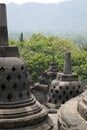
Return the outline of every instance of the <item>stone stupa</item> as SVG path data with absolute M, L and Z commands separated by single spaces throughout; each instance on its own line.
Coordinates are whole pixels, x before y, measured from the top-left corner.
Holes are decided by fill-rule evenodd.
M 40 104 L 34 97 L 31 93 L 30 90 L 30 86 L 28 76 L 28 69 L 26 64 L 22 58 L 21 59 L 17 47 L 8 46 L 8 36 L 7 27 L 6 12 L 6 8 L 5 4 L 0 4 L 0 130 L 42 130 L 49 130 L 53 129 L 53 124 L 51 120 L 48 116 L 48 113 L 45 107 L 41 106 Z
M 54 57 L 54 53 L 53 55 L 53 58 L 51 62 L 50 63 L 49 68 L 46 70 L 45 71 L 47 74 L 49 78 L 49 83 L 50 85 L 51 81 L 55 79 L 58 72 L 58 69 L 57 64 Z
M 68 100 L 71 98 L 72 98 L 80 94 L 83 90 L 81 86 L 80 85 L 80 81 L 78 80 L 78 76 L 77 74 L 73 74 L 72 72 L 71 65 L 71 53 L 69 52 L 68 51 L 65 55 L 64 69 L 63 73 L 57 73 L 57 75 L 56 79 L 51 82 L 50 91 L 49 89 L 49 94 L 48 107 L 58 108 Z
M 52 61 L 51 61 L 48 69 L 43 72 L 42 72 L 41 76 L 38 77 L 38 82 L 36 82 L 32 88 L 32 92 L 40 103 L 45 104 L 47 103 L 49 88 L 50 84 L 53 79 L 55 79 L 58 71 L 57 67 L 57 63 L 55 61 L 54 56 L 53 54 L 53 58 Z

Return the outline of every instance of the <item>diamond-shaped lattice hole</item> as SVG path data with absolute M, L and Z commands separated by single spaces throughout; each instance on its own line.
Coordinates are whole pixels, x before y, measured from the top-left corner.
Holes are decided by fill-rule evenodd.
M 23 95 L 20 91 L 19 96 L 21 99 L 23 96 Z
M 79 85 L 78 87 L 80 88 L 82 86 Z
M 60 89 L 62 89 L 62 86 L 59 86 Z
M 56 88 L 56 86 L 53 87 Z
M 73 88 L 74 89 L 75 89 L 74 85 Z
M 14 89 L 16 90 L 18 86 L 17 86 L 16 82 L 13 86 Z
M 20 74 L 17 76 L 18 80 L 22 79 L 21 78 L 21 75 Z
M 59 90 L 56 90 L 57 95 L 59 92 Z
M 1 87 L 2 90 L 4 91 L 6 87 L 5 84 L 2 84 Z
M 55 100 L 54 103 L 57 104 L 57 100 Z
M 9 81 L 11 80 L 11 76 L 9 74 L 7 77 L 8 82 Z
M 14 67 L 12 67 L 12 71 L 15 72 L 16 70 L 16 68 Z
M 75 91 L 78 93 L 76 94 L 79 94 L 79 90 Z
M 21 70 L 24 70 L 24 68 L 25 67 L 21 66 Z
M 5 70 L 4 66 L 3 68 L 2 66 L 0 69 L 1 72 L 4 72 Z
M 7 98 L 9 102 L 10 101 L 11 101 L 13 97 L 11 94 L 8 94 Z
M 67 85 L 66 87 L 67 91 L 69 89 Z
M 66 103 L 64 102 L 66 101 L 62 100 L 62 104 Z

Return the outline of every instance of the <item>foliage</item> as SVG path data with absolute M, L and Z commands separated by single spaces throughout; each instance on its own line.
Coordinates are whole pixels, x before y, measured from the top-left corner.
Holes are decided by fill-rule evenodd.
M 82 80 L 87 78 L 87 51 L 85 51 L 81 50 L 79 53 L 74 53 L 72 56 L 72 61 L 73 71 L 79 75 L 79 79 Z
M 50 62 L 53 56 L 53 54 L 55 55 L 55 59 L 58 65 L 58 69 L 59 71 L 63 71 L 64 57 L 65 52 L 70 51 L 72 55 L 72 68 L 75 73 L 79 74 L 79 78 L 82 80 L 87 77 L 86 69 L 87 65 L 87 51 L 85 49 L 81 48 L 80 48 L 74 44 L 74 43 L 67 39 L 61 38 L 57 36 L 45 36 L 42 34 L 33 34 L 28 40 L 20 42 L 10 40 L 10 45 L 13 45 L 18 47 L 21 55 L 25 60 L 29 67 L 29 71 L 31 79 L 34 81 L 36 81 L 38 76 L 42 73 L 41 72 L 48 68 Z
M 23 33 L 21 32 L 19 39 L 20 43 L 21 42 L 24 40 L 23 37 Z
M 86 46 L 87 44 L 87 35 L 85 34 L 81 34 L 79 35 L 72 35 L 70 38 L 74 43 L 80 47 Z

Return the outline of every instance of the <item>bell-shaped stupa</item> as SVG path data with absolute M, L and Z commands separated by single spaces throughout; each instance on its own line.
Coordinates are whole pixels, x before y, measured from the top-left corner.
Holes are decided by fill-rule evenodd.
M 49 92 L 49 96 L 48 105 L 49 107 L 58 108 L 68 100 L 71 98 L 72 98 L 80 94 L 83 90 L 80 84 L 80 81 L 78 80 L 78 76 L 77 74 L 73 74 L 72 72 L 71 65 L 71 54 L 72 53 L 68 52 L 65 54 L 65 58 L 64 67 L 63 73 L 57 73 L 57 75 L 56 79 L 51 82 L 51 84 Z
M 8 36 L 7 25 L 6 12 L 6 8 L 5 4 L 0 4 L 0 130 L 6 129 L 13 130 L 50 130 L 53 128 L 53 124 L 51 120 L 48 116 L 48 114 L 47 109 L 40 105 L 40 104 L 34 97 L 31 93 L 30 90 L 30 86 L 28 76 L 28 69 L 26 64 L 22 58 L 21 59 L 17 47 L 8 46 Z

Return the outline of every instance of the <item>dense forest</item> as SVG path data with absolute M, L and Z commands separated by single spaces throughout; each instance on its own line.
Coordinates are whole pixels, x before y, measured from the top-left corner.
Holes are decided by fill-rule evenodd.
M 49 64 L 52 59 L 53 55 L 55 55 L 55 61 L 57 62 L 58 68 L 59 71 L 63 71 L 64 59 L 65 52 L 69 51 L 71 52 L 72 60 L 72 72 L 77 73 L 79 77 L 80 80 L 86 79 L 87 77 L 87 46 L 82 46 L 80 47 L 74 44 L 74 42 L 73 42 L 68 39 L 63 38 L 56 36 L 46 36 L 42 34 L 34 34 L 27 40 L 23 40 L 23 34 L 21 34 L 19 40 L 19 41 L 10 40 L 10 45 L 17 46 L 19 49 L 21 57 L 23 57 L 24 58 L 26 63 L 27 63 L 29 67 L 29 71 L 30 77 L 33 81 L 37 81 L 38 76 L 46 69 L 48 68 Z

